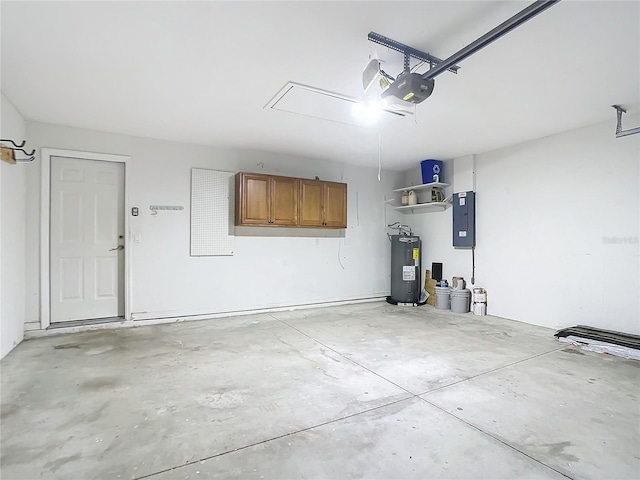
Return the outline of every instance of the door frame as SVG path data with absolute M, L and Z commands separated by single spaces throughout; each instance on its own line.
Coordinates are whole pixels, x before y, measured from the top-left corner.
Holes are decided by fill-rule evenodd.
M 127 162 L 131 160 L 131 156 L 48 148 L 41 148 L 41 193 L 40 222 L 40 323 L 43 330 L 48 328 L 51 323 L 50 300 L 50 193 L 51 157 L 63 157 L 84 160 L 95 160 L 122 163 L 124 168 L 124 225 L 125 229 L 124 238 L 124 290 L 125 320 L 131 320 L 131 294 L 130 290 L 131 282 L 131 263 L 129 229 L 129 218 L 127 214 L 129 202 L 129 197 L 127 177 Z

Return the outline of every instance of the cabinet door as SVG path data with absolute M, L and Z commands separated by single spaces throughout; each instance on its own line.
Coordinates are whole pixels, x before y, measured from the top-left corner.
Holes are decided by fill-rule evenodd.
M 341 228 L 347 228 L 347 185 L 342 183 L 324 182 L 324 225 L 328 227 Z
M 270 218 L 272 224 L 286 226 L 298 226 L 298 179 L 295 178 L 275 176 L 271 178 L 271 214 Z
M 268 225 L 270 220 L 269 213 L 270 191 L 270 176 L 266 175 L 252 174 L 241 174 L 240 183 L 240 218 L 239 224 L 244 225 Z
M 322 198 L 323 194 L 323 182 L 312 180 L 299 179 L 300 189 L 300 201 L 299 226 L 312 226 L 321 227 L 323 223 Z

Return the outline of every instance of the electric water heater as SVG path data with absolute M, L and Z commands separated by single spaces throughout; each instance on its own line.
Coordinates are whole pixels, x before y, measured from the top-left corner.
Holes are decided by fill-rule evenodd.
M 421 244 L 419 236 L 391 235 L 391 299 L 397 302 L 416 303 L 419 301 L 420 287 L 420 252 Z

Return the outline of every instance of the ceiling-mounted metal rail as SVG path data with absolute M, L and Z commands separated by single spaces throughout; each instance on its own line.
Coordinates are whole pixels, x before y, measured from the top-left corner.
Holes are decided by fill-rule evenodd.
M 627 112 L 621 106 L 617 105 L 612 105 L 612 107 L 616 109 L 617 113 L 616 137 L 617 138 L 640 133 L 640 127 L 636 127 L 631 129 L 623 130 L 622 127 L 622 114 Z
M 434 78 L 448 69 L 453 65 L 465 59 L 504 35 L 560 1 L 561 0 L 540 0 L 535 2 L 490 31 L 473 42 L 439 63 L 424 74 L 423 77 L 426 80 Z
M 404 55 L 404 66 L 405 70 L 408 70 L 409 62 L 409 58 L 414 58 L 429 63 L 430 66 L 440 64 L 442 60 L 427 53 L 418 50 L 374 32 L 370 32 L 368 35 L 368 40 L 375 43 L 382 45 L 388 48 L 399 52 Z M 459 67 L 452 64 L 445 69 L 456 74 Z

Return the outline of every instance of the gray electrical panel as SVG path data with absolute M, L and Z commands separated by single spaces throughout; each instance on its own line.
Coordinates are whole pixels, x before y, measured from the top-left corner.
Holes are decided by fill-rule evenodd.
M 421 243 L 419 237 L 415 236 L 397 235 L 391 235 L 391 298 L 397 302 L 416 303 L 419 301 L 420 287 L 420 249 Z
M 469 191 L 467 192 L 455 193 L 453 197 L 453 247 L 475 247 L 476 243 L 475 234 L 475 192 Z

